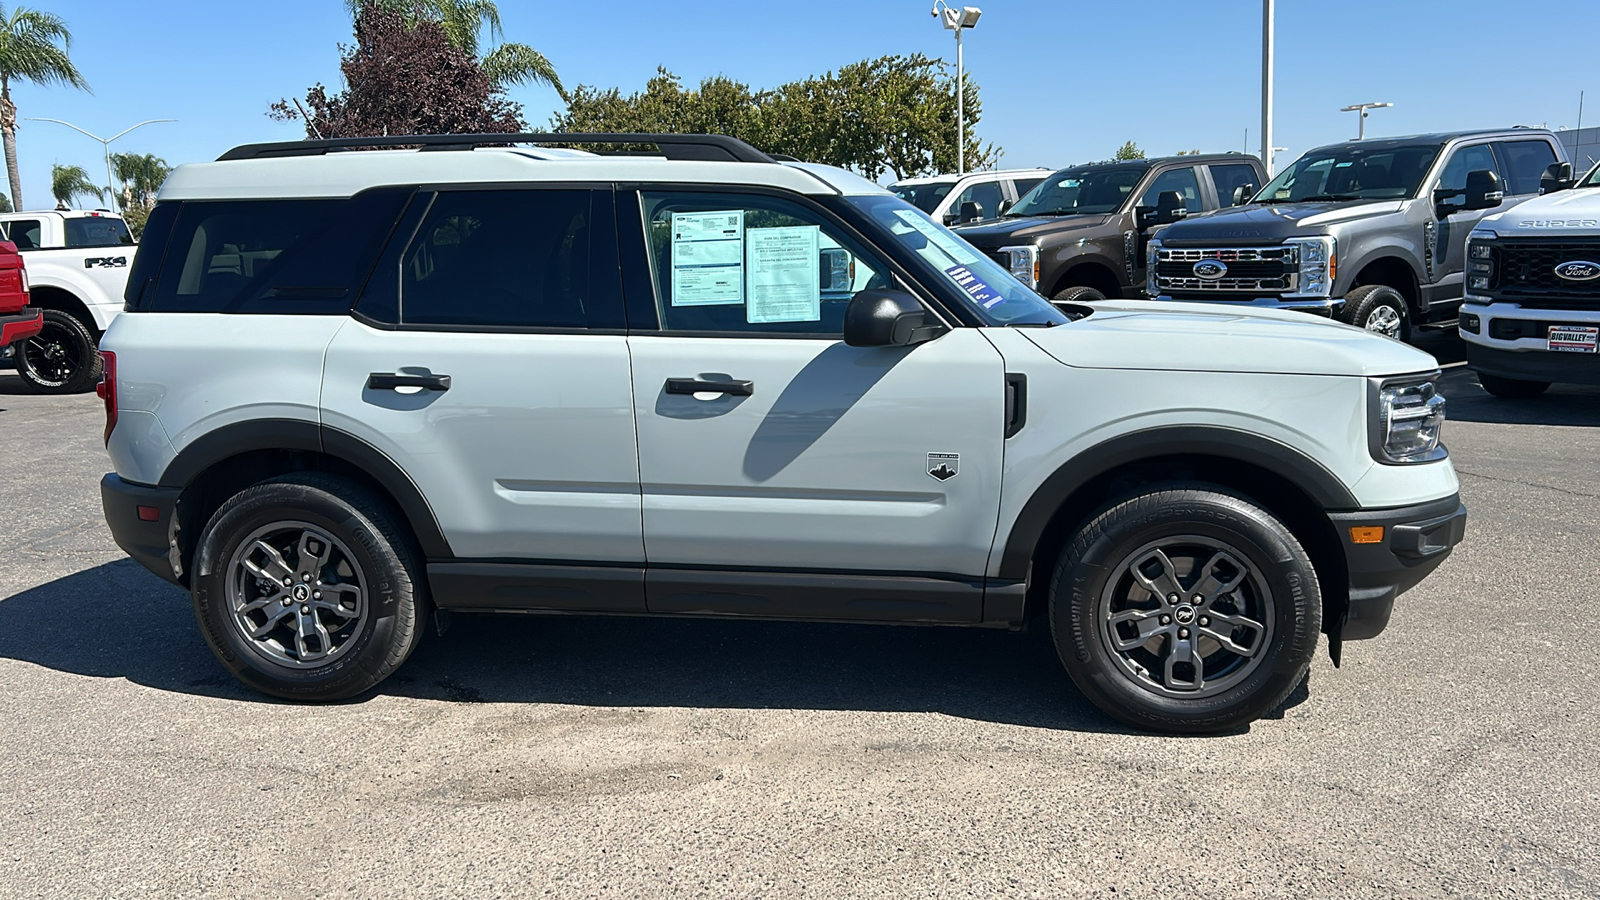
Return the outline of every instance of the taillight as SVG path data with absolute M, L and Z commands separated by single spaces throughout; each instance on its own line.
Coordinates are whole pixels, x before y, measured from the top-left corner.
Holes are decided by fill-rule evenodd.
M 111 351 L 99 351 L 103 364 L 103 379 L 96 385 L 96 394 L 104 400 L 106 421 L 104 439 L 107 444 L 117 421 L 116 354 Z

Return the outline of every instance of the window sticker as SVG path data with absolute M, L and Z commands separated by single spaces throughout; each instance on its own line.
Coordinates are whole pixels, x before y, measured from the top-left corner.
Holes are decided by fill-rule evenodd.
M 751 323 L 812 322 L 821 320 L 820 297 L 819 226 L 788 226 L 750 229 L 745 236 L 745 267 L 747 282 L 747 321 Z
M 672 213 L 671 257 L 673 306 L 735 305 L 744 303 L 744 210 Z
M 968 294 L 972 301 L 987 310 L 1002 302 L 1005 298 L 975 274 L 966 265 L 956 265 L 946 269 L 945 272 L 955 284 Z
M 911 210 L 897 209 L 892 212 L 896 217 L 926 238 L 933 245 L 957 262 L 968 263 L 976 261 L 979 257 L 970 245 L 939 227 L 923 214 Z

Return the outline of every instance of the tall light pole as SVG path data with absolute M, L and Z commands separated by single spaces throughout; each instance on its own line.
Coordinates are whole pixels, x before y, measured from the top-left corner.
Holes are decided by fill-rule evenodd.
M 1353 105 L 1341 108 L 1340 111 L 1348 112 L 1353 111 L 1358 112 L 1358 140 L 1364 139 L 1364 121 L 1369 116 L 1369 109 L 1393 107 L 1391 102 L 1373 102 Z
M 1275 9 L 1275 0 L 1263 0 L 1262 24 L 1263 28 L 1262 48 L 1261 151 L 1262 161 L 1269 179 L 1274 175 L 1272 140 L 1274 27 Z
M 964 115 L 964 68 L 962 38 L 963 31 L 975 27 L 981 15 L 981 8 L 965 6 L 957 10 L 943 0 L 935 0 L 930 15 L 942 18 L 944 28 L 954 31 L 957 45 L 957 74 L 956 90 L 958 105 L 958 174 L 964 174 L 964 156 L 965 138 Z
M 109 154 L 109 144 L 134 130 L 145 125 L 162 122 L 175 122 L 175 119 L 156 119 L 143 121 L 124 130 L 109 138 L 102 138 L 84 129 L 65 121 L 51 118 L 35 118 L 29 117 L 28 121 L 44 121 L 64 125 L 102 143 L 108 179 L 108 188 L 115 197 L 115 182 Z

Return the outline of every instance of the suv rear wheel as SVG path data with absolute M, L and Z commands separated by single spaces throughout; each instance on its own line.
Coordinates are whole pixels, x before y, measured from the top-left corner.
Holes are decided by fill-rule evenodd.
M 1230 730 L 1245 725 L 1281 704 L 1306 675 L 1320 632 L 1321 595 L 1312 564 L 1298 541 L 1273 515 L 1241 497 L 1207 486 L 1179 486 L 1151 491 L 1120 502 L 1099 514 L 1076 535 L 1060 558 L 1051 583 L 1050 620 L 1057 651 L 1076 684 L 1093 703 L 1113 718 L 1137 727 L 1173 733 L 1204 733 Z
M 70 313 L 45 308 L 42 312 L 43 326 L 39 334 L 15 343 L 14 362 L 25 386 L 36 393 L 59 394 L 81 393 L 92 389 L 101 378 L 103 366 L 92 330 Z
M 407 529 L 386 504 L 349 480 L 315 473 L 301 473 L 253 485 L 225 502 L 201 534 L 193 593 L 195 612 L 211 650 L 236 677 L 261 692 L 290 699 L 325 701 L 352 697 L 375 686 L 395 670 L 417 646 L 423 632 L 425 580 L 419 554 Z
M 1405 300 L 1398 291 L 1385 285 L 1369 285 L 1355 289 L 1345 296 L 1342 318 L 1346 323 L 1400 341 L 1409 341 L 1411 329 Z

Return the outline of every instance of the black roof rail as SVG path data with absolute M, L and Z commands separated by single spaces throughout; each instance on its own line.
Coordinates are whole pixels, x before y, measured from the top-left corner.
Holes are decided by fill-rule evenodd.
M 496 133 L 492 134 L 412 135 L 308 140 L 240 145 L 224 153 L 218 161 L 317 155 L 360 148 L 415 147 L 425 150 L 470 150 L 480 146 L 511 144 L 655 144 L 664 158 L 671 160 L 772 163 L 773 158 L 740 140 L 725 135 L 626 133 Z

